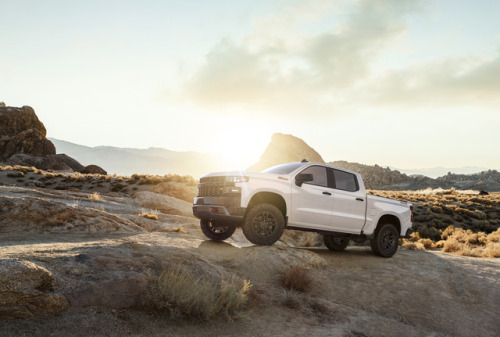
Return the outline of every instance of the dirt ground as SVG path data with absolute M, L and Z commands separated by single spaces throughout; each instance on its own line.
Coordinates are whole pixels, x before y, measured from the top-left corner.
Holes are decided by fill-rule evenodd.
M 500 322 L 497 316 L 500 299 L 500 260 L 461 257 L 435 252 L 400 251 L 391 259 L 376 258 L 366 247 L 349 247 L 344 253 L 333 253 L 321 248 L 310 249 L 281 247 L 255 247 L 240 241 L 241 233 L 237 233 L 235 240 L 219 243 L 204 240 L 193 223 L 185 226 L 189 233 L 152 233 L 121 236 L 105 235 L 4 235 L 0 247 L 0 258 L 32 259 L 59 274 L 58 262 L 81 253 L 104 248 L 117 248 L 126 241 L 158 247 L 173 246 L 192 251 L 244 278 L 250 279 L 253 285 L 248 311 L 242 319 L 231 321 L 221 318 L 207 322 L 168 315 L 164 313 L 137 309 L 115 309 L 104 306 L 72 307 L 56 315 L 20 320 L 0 320 L 0 336 L 236 336 L 477 336 L 497 336 L 500 329 Z M 323 261 L 324 265 L 312 264 L 308 271 L 313 280 L 312 289 L 305 293 L 287 291 L 280 286 L 278 275 L 283 268 L 294 263 L 294 258 L 303 261 L 305 257 L 296 253 L 313 254 Z M 71 285 L 60 284 L 63 291 Z
M 68 299 L 69 308 L 56 314 L 23 319 L 0 320 L 0 336 L 272 336 L 344 336 L 348 337 L 403 336 L 477 336 L 492 337 L 500 335 L 498 312 L 500 300 L 500 259 L 463 257 L 432 251 L 409 251 L 400 249 L 393 258 L 386 259 L 374 256 L 368 247 L 351 245 L 342 253 L 333 253 L 322 247 L 312 248 L 292 247 L 280 241 L 272 246 L 259 247 L 249 244 L 239 228 L 231 239 L 221 242 L 206 241 L 195 218 L 158 212 L 158 220 L 148 219 L 137 215 L 142 212 L 155 213 L 127 196 L 103 193 L 98 200 L 89 199 L 89 193 L 75 190 L 50 192 L 46 190 L 0 186 L 0 200 L 6 205 L 22 205 L 29 201 L 34 205 L 43 205 L 46 212 L 74 212 L 75 218 L 69 218 L 59 223 L 43 224 L 49 220 L 36 216 L 40 210 L 25 210 L 36 214 L 26 215 L 33 225 L 13 226 L 15 208 L 1 210 L 0 227 L 0 260 L 29 261 L 51 272 L 56 284 L 55 291 Z M 205 321 L 132 305 L 145 300 L 141 288 L 161 264 L 184 264 L 198 273 L 226 273 L 251 282 L 248 305 L 243 317 L 232 321 L 221 317 Z M 295 266 L 303 267 L 313 282 L 307 292 L 285 290 L 280 283 L 280 272 Z M 103 219 L 101 227 L 91 227 L 97 219 Z M 67 226 L 78 217 L 79 227 Z M 93 232 L 82 230 L 86 227 L 95 228 Z M 13 220 L 5 221 L 9 215 Z

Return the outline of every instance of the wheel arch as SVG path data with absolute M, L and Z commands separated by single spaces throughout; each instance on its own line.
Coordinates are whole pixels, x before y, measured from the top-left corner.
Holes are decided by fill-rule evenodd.
M 280 210 L 284 217 L 286 217 L 287 211 L 287 207 L 285 199 L 279 194 L 271 192 L 258 192 L 251 198 L 248 204 L 248 209 L 252 208 L 255 205 L 265 203 L 271 204 L 275 206 Z
M 394 215 L 390 214 L 386 214 L 381 217 L 378 219 L 376 230 L 382 225 L 388 223 L 390 223 L 394 225 L 398 231 L 398 232 L 401 236 L 401 223 L 398 217 Z

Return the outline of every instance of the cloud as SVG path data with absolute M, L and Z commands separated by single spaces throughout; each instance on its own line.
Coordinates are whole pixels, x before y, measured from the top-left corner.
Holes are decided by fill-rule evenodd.
M 354 2 L 348 2 L 346 6 L 332 6 L 332 1 L 302 1 L 278 14 L 256 20 L 254 31 L 239 41 L 222 40 L 207 54 L 204 65 L 195 71 L 184 87 L 184 92 L 192 101 L 201 106 L 211 108 L 250 108 L 255 111 L 293 113 L 330 113 L 350 96 L 347 94 L 371 75 L 370 65 L 383 46 L 406 30 L 405 15 L 418 10 L 418 2 L 410 0 L 362 0 Z
M 372 93 L 371 103 L 383 105 L 428 106 L 460 106 L 466 104 L 472 104 L 476 106 L 500 107 L 500 75 L 500 52 L 495 58 L 489 59 L 468 58 L 464 59 L 449 58 L 441 60 L 414 65 L 402 70 L 388 72 L 372 80 L 364 89 Z

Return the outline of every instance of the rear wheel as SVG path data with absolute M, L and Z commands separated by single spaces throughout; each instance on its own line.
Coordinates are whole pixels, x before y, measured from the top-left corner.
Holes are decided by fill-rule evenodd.
M 283 215 L 277 207 L 271 204 L 259 204 L 254 206 L 248 211 L 243 224 L 243 232 L 246 238 L 251 242 L 257 245 L 271 245 L 277 241 L 280 238 L 284 231 L 285 225 L 285 220 Z
M 221 241 L 227 239 L 233 235 L 236 229 L 235 225 L 229 224 L 218 224 L 211 220 L 202 219 L 200 222 L 201 229 L 205 236 L 212 240 Z
M 382 225 L 377 228 L 374 238 L 370 240 L 371 248 L 374 254 L 379 256 L 388 258 L 394 255 L 398 249 L 399 241 L 399 233 L 396 227 L 392 223 L 388 223 Z
M 325 235 L 324 234 L 323 238 L 325 246 L 330 250 L 335 251 L 344 251 L 347 246 L 348 246 L 349 242 L 349 238 L 341 236 Z

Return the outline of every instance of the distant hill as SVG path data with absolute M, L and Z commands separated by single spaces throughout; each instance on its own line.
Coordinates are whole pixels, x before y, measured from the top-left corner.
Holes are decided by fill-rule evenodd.
M 122 148 L 107 146 L 88 147 L 61 140 L 50 138 L 55 146 L 58 153 L 65 153 L 76 159 L 83 164 L 92 163 L 100 166 L 106 170 L 111 174 L 125 175 L 129 176 L 135 173 L 142 174 L 153 174 L 164 175 L 170 173 L 175 173 L 185 175 L 191 175 L 197 178 L 205 173 L 224 169 L 216 157 L 211 155 L 194 152 L 180 152 L 159 148 L 140 149 L 130 148 Z
M 464 166 L 466 167 L 456 167 L 452 168 L 448 167 L 435 167 L 431 168 L 409 169 L 402 169 L 393 167 L 389 167 L 393 170 L 397 170 L 408 175 L 421 175 L 433 178 L 435 178 L 446 175 L 449 171 L 456 174 L 473 174 L 488 170 L 488 168 L 480 167 Z
M 305 159 L 311 162 L 318 162 L 323 163 L 325 162 L 319 153 L 318 153 L 301 139 L 291 135 L 285 134 L 277 133 L 272 136 L 271 141 L 262 155 L 259 162 L 248 168 L 251 171 L 259 171 L 280 164 L 290 162 L 299 162 Z

